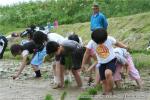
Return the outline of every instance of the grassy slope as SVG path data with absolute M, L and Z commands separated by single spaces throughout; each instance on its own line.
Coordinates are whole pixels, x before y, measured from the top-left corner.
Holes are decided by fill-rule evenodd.
M 117 40 L 121 41 L 128 45 L 129 45 L 130 48 L 134 50 L 145 50 L 148 44 L 148 42 L 150 39 L 150 12 L 147 13 L 143 13 L 130 16 L 120 17 L 112 18 L 108 19 L 109 25 L 108 31 L 110 36 L 111 35 L 114 36 Z M 60 27 L 56 30 L 53 31 L 64 35 L 65 36 L 67 32 L 72 32 L 72 31 L 76 33 L 84 39 L 85 45 L 90 39 L 90 23 L 88 22 L 84 23 L 78 23 L 69 25 L 65 25 L 59 26 Z M 135 64 L 139 68 L 146 67 L 150 66 L 150 53 L 146 53 L 146 51 L 145 51 L 141 53 L 132 53 Z
M 135 15 L 129 16 L 112 18 L 108 19 L 109 25 L 108 31 L 110 35 L 114 36 L 116 39 L 122 41 L 130 46 L 132 49 L 137 50 L 144 50 L 147 46 L 147 44 L 150 39 L 150 12 L 146 13 L 143 13 Z M 83 38 L 85 45 L 90 39 L 90 33 L 91 35 L 90 28 L 90 23 L 88 22 L 84 23 L 78 23 L 74 24 L 64 25 L 59 26 L 59 28 L 52 31 L 63 35 L 65 36 L 69 35 L 66 33 L 70 32 L 74 32 L 76 33 Z M 133 57 L 137 66 L 141 67 L 145 66 L 149 66 L 150 64 L 150 55 L 147 55 L 150 53 L 145 53 L 145 50 L 144 53 L 135 53 L 134 52 Z M 5 54 L 5 58 L 13 58 L 10 53 L 8 49 L 7 48 L 7 52 Z M 15 29 L 18 31 L 23 30 L 21 29 Z
M 129 45 L 131 48 L 140 50 L 144 48 L 146 48 L 147 44 L 150 39 L 150 12 L 146 13 L 143 13 L 135 15 L 130 16 L 120 17 L 112 18 L 108 19 L 109 25 L 108 31 L 110 35 L 114 36 L 117 40 L 123 41 L 124 43 L 129 44 Z M 56 30 L 53 31 L 64 35 L 68 32 L 72 32 L 72 31 L 76 33 L 82 37 L 86 42 L 87 43 L 90 38 L 90 23 L 88 22 L 84 23 L 79 23 L 66 25 L 58 26 L 60 27 Z

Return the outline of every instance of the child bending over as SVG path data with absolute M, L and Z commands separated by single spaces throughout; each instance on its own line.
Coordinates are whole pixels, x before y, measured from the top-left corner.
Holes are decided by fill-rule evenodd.
M 128 48 L 123 44 L 121 43 L 116 41 L 116 39 L 112 37 L 107 35 L 107 33 L 105 29 L 96 29 L 96 30 L 92 32 L 91 36 L 92 40 L 88 43 L 87 48 L 91 50 L 92 49 L 93 49 L 97 57 L 97 59 L 99 67 L 100 78 L 102 81 L 102 82 L 104 93 L 102 94 L 106 95 L 110 93 L 114 94 L 113 93 L 113 74 L 115 73 L 116 65 L 116 58 L 115 54 L 113 50 L 113 45 L 125 48 Z M 83 61 L 82 64 L 82 69 L 84 69 L 84 65 L 90 53 L 87 50 L 84 55 Z
M 122 70 L 123 67 L 121 66 L 125 66 L 126 68 L 126 72 L 127 70 L 126 74 L 129 75 L 129 76 L 131 79 L 136 81 L 138 88 L 141 88 L 142 86 L 142 82 L 140 76 L 140 75 L 134 64 L 131 56 L 129 52 L 127 52 L 127 50 L 123 48 L 115 48 L 114 51 L 116 55 L 117 59 L 117 64 L 116 71 L 114 75 L 114 79 L 116 86 L 116 87 L 120 87 L 121 76 Z
M 79 70 L 81 67 L 82 60 L 84 51 L 83 50 L 82 46 L 78 43 L 72 40 L 65 40 L 60 44 L 59 44 L 56 42 L 52 41 L 48 42 L 46 48 L 47 54 L 51 54 L 54 53 L 56 58 L 56 61 L 60 63 L 57 64 L 60 69 L 60 75 L 59 75 L 61 79 L 60 80 L 60 84 L 58 84 L 57 88 L 61 88 L 64 87 L 64 68 L 67 69 L 71 70 L 74 76 L 77 83 L 78 87 L 81 87 L 82 85 L 82 83 L 81 78 L 79 74 Z
M 37 47 L 33 41 L 30 42 L 28 42 L 23 45 L 16 44 L 12 45 L 10 49 L 13 56 L 20 55 L 22 56 L 22 62 L 19 70 L 17 74 L 15 75 L 13 75 L 13 79 L 16 79 L 18 76 L 19 78 L 19 76 L 25 67 L 27 63 L 28 57 L 31 53 L 33 56 L 31 62 L 30 62 L 35 73 L 37 78 L 41 77 L 41 74 L 39 66 L 43 63 L 43 59 L 46 54 L 46 48 L 45 50 L 44 46 L 41 46 Z

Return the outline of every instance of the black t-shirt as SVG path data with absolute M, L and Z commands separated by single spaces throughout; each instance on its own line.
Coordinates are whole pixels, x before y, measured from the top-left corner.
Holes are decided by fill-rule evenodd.
M 73 40 L 65 40 L 60 44 L 64 47 L 64 51 L 63 54 L 67 55 L 68 54 L 72 53 L 78 49 L 80 49 L 82 46 L 77 42 Z
M 32 41 L 30 42 L 28 42 L 23 45 L 23 50 L 28 50 L 30 54 L 34 53 L 34 52 L 36 48 L 36 46 L 34 42 Z

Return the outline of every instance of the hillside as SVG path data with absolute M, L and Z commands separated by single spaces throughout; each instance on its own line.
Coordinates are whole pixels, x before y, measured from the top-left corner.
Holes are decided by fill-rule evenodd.
M 120 40 L 127 44 L 132 48 L 136 50 L 141 50 L 146 48 L 150 39 L 150 12 L 146 13 L 143 13 L 129 16 L 121 17 L 110 18 L 108 19 L 109 25 L 108 31 L 110 35 L 114 36 L 117 40 Z M 90 38 L 90 23 L 88 22 L 84 23 L 78 23 L 74 24 L 64 25 L 59 26 L 59 28 L 55 30 L 52 31 L 55 32 L 65 35 L 67 35 L 68 32 L 74 32 L 76 33 L 84 39 L 85 43 L 87 43 Z
M 90 20 L 90 16 L 92 12 L 92 5 L 94 2 L 95 1 L 99 4 L 100 8 L 100 9 L 107 17 L 108 18 L 118 17 L 130 15 L 147 12 L 150 11 L 150 0 L 56 0 L 38 0 L 35 2 L 30 1 L 29 3 L 22 3 L 10 6 L 3 6 L 5 7 L 0 6 L 0 32 L 4 33 L 5 34 L 11 30 L 15 30 L 17 28 L 21 28 L 30 26 L 31 24 L 42 25 L 46 25 L 47 22 L 52 22 L 56 20 L 58 20 L 60 25 L 67 24 L 79 23 L 87 22 Z
M 108 29 L 109 35 L 111 35 L 115 37 L 116 39 L 121 41 L 125 43 L 126 44 L 128 44 L 132 51 L 132 54 L 136 65 L 139 67 L 149 66 L 150 64 L 149 59 L 150 61 L 150 52 L 146 51 L 146 48 L 150 39 L 150 12 L 146 13 L 143 13 L 130 16 L 121 17 L 117 17 L 108 19 L 109 25 Z M 64 25 L 60 25 L 58 28 L 59 29 L 52 30 L 52 32 L 56 32 L 63 35 L 63 36 L 67 36 L 69 32 L 74 32 L 76 33 L 83 38 L 83 39 L 85 46 L 90 39 L 91 30 L 90 32 L 90 23 L 88 22 L 84 23 L 80 23 Z M 14 42 L 11 42 L 8 47 L 7 50 L 7 52 L 5 52 L 4 58 L 14 59 L 10 53 L 9 51 L 9 47 L 12 43 L 19 42 L 18 40 L 14 40 Z M 21 28 L 17 28 L 16 31 L 17 32 L 22 31 L 26 28 L 19 29 Z M 20 57 L 16 58 L 19 59 L 19 58 Z

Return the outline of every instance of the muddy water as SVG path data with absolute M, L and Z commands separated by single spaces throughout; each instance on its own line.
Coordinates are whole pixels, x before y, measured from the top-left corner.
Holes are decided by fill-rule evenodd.
M 54 100 L 60 100 L 61 93 L 65 90 L 59 89 L 58 90 L 52 89 L 53 84 L 51 84 L 52 76 L 53 75 L 52 70 L 52 65 L 48 63 L 46 63 L 43 65 L 41 67 L 42 72 L 43 76 L 41 79 L 36 79 L 32 78 L 33 76 L 31 66 L 27 66 L 21 75 L 17 80 L 12 80 L 12 77 L 11 77 L 18 69 L 20 64 L 19 61 L 9 60 L 0 60 L 0 100 L 44 100 L 44 96 L 45 98 L 46 94 L 50 94 L 53 96 Z M 93 97 L 93 100 L 150 100 L 150 70 L 148 69 L 142 69 L 141 71 L 140 69 L 142 80 L 143 78 L 144 84 L 143 89 L 140 90 L 136 88 L 135 83 L 135 82 L 128 79 L 123 83 L 125 85 L 124 86 L 121 90 L 115 89 L 114 93 L 116 94 L 113 96 L 109 96 L 105 97 L 100 94 L 102 94 L 101 92 L 97 95 Z M 67 91 L 67 96 L 65 100 L 77 100 L 77 98 L 80 94 L 82 91 L 82 90 L 76 87 L 76 83 L 74 82 L 64 91 Z M 86 82 L 84 79 L 84 86 L 87 86 Z

